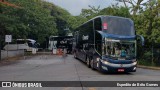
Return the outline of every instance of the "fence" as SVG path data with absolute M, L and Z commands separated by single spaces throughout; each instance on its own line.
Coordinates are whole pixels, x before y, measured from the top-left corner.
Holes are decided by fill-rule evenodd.
M 139 50 L 138 51 L 138 58 L 139 64 L 151 66 L 160 66 L 160 48 L 143 48 Z

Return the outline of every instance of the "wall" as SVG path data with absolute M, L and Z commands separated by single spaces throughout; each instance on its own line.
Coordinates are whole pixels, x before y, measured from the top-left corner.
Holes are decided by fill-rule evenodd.
M 24 50 L 15 50 L 13 51 L 8 51 L 8 57 L 12 57 L 20 55 L 24 55 Z M 3 59 L 7 57 L 7 51 L 2 50 L 1 53 L 1 59 Z

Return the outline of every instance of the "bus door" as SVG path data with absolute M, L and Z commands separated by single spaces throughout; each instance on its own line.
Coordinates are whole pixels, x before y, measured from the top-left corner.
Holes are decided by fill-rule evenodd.
M 97 32 L 95 34 L 95 43 L 94 41 L 95 45 L 95 51 L 93 56 L 94 64 L 95 68 L 99 68 L 100 63 L 99 62 L 101 61 L 99 61 L 102 55 L 102 38 L 103 36 Z

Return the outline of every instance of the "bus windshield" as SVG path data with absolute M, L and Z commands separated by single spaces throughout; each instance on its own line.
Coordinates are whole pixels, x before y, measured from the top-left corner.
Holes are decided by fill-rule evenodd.
M 105 42 L 103 44 L 103 56 L 116 60 L 131 60 L 136 58 L 136 41 L 134 40 L 118 40 L 105 38 Z

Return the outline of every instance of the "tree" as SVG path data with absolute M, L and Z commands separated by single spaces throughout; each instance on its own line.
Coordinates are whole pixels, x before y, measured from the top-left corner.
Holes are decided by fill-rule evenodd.
M 160 24 L 159 21 L 160 17 L 159 16 L 159 1 L 152 1 L 151 3 L 151 1 L 145 4 L 146 5 L 144 11 L 139 13 L 138 15 L 134 16 L 132 16 L 133 20 L 135 21 L 135 25 L 137 33 L 142 35 L 144 36 L 146 40 L 146 44 L 148 44 L 145 46 L 150 46 L 152 42 L 153 43 L 156 43 L 154 42 L 160 43 L 158 42 L 159 40 L 159 29 L 158 25 Z
M 97 16 L 97 15 L 100 11 L 100 6 L 97 7 L 97 8 L 94 6 L 90 6 L 89 4 L 89 9 L 82 9 L 81 12 L 80 16 L 85 18 L 90 19 L 96 16 Z
M 127 17 L 127 18 L 131 17 L 129 10 L 129 8 L 125 7 L 119 6 L 116 4 L 117 5 L 113 5 L 109 7 L 103 9 L 97 14 L 100 15 L 111 15 L 116 16 Z
M 41 0 L 6 0 L 11 3 L 12 3 L 21 7 L 22 8 L 13 8 L 4 4 L 0 5 L 0 27 L 0 34 L 1 34 L 3 38 L 5 34 L 12 34 L 14 39 L 21 38 L 29 38 L 37 40 L 38 42 L 42 44 L 45 40 L 45 37 L 49 37 L 51 35 L 55 35 L 62 34 L 62 36 L 64 32 L 63 30 L 66 26 L 70 27 L 70 24 L 67 23 L 71 20 L 67 18 L 72 18 L 72 16 L 65 10 L 51 3 Z
M 130 9 L 131 7 L 131 11 L 133 14 L 134 15 L 138 14 L 139 11 L 143 10 L 143 6 L 145 6 L 147 2 L 148 3 L 150 0 L 145 1 L 147 0 L 117 0 L 115 1 L 123 2 L 125 5 L 125 7 L 129 7 L 127 5 L 127 3 L 131 5 Z

